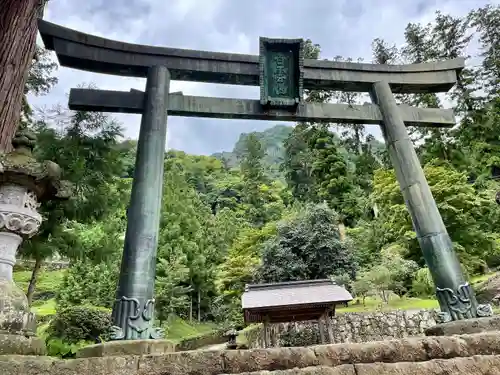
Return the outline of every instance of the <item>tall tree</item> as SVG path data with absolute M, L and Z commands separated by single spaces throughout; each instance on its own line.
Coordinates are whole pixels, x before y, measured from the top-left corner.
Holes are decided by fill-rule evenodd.
M 309 147 L 309 134 L 311 130 L 310 126 L 306 123 L 299 123 L 294 127 L 293 131 L 284 143 L 285 147 L 285 158 L 280 168 L 284 171 L 287 184 L 294 198 L 303 202 L 310 201 L 308 202 L 317 201 L 317 194 L 314 179 L 312 172 L 313 156 L 311 149 Z
M 29 66 L 34 56 L 36 44 L 37 28 L 37 19 L 42 14 L 46 1 L 42 0 L 2 0 L 0 6 L 0 125 L 0 150 L 9 150 L 11 146 L 11 140 L 19 124 L 23 97 Z
M 349 167 L 344 156 L 340 151 L 339 142 L 335 134 L 329 130 L 326 126 L 320 126 L 315 128 L 309 139 L 309 146 L 313 152 L 314 158 L 312 169 L 312 174 L 317 184 L 318 194 L 319 198 L 328 203 L 328 205 L 338 213 L 340 217 L 340 222 L 348 226 L 353 226 L 362 213 L 362 205 L 359 200 L 361 191 L 354 183 L 353 171 Z
M 243 183 L 244 183 L 243 190 L 244 201 L 248 204 L 248 220 L 258 227 L 264 224 L 266 220 L 263 214 L 262 208 L 265 203 L 261 192 L 261 186 L 267 182 L 263 167 L 262 160 L 264 156 L 264 151 L 261 142 L 254 133 L 248 135 L 245 141 L 245 146 L 243 154 L 241 158 L 240 166 Z
M 215 217 L 211 214 L 209 206 L 204 203 L 194 188 L 189 185 L 186 174 L 182 170 L 182 166 L 168 158 L 165 169 L 163 198 L 158 250 L 157 277 L 157 285 L 156 298 L 158 302 L 160 319 L 165 320 L 172 314 L 184 316 L 191 320 L 196 316 L 199 320 L 208 311 L 211 299 L 215 293 L 214 274 L 216 267 L 222 260 L 224 254 L 219 238 L 216 228 Z
M 124 174 L 125 166 L 121 160 L 122 150 L 118 149 L 118 139 L 121 135 L 121 126 L 109 116 L 101 113 L 61 111 L 57 109 L 55 118 L 47 116 L 32 126 L 38 136 L 37 146 L 34 151 L 34 156 L 40 160 L 50 160 L 59 164 L 63 170 L 64 178 L 72 182 L 75 188 L 73 197 L 68 202 L 43 202 L 41 209 L 44 219 L 38 235 L 23 243 L 22 255 L 36 260 L 28 290 L 29 300 L 34 292 L 38 274 L 43 261 L 57 251 L 62 250 L 55 239 L 59 238 L 68 220 L 84 223 L 105 219 L 109 214 L 116 212 L 117 207 L 123 204 L 123 198 L 128 191 L 120 177 Z M 75 257 L 80 255 L 78 246 L 68 246 L 64 255 Z M 55 130 L 54 126 L 62 130 Z
M 59 80 L 53 75 L 58 66 L 50 57 L 50 51 L 43 48 L 37 45 L 34 57 L 30 66 L 27 79 L 25 85 L 22 102 L 21 115 L 19 126 L 24 128 L 33 124 L 33 112 L 28 102 L 27 96 L 30 94 L 37 96 L 47 94 L 50 90 Z
M 472 22 L 479 34 L 479 39 L 481 51 L 482 63 L 482 73 L 481 78 L 485 84 L 484 88 L 487 93 L 489 99 L 497 98 L 500 94 L 500 18 L 500 5 L 488 5 L 470 13 L 470 18 Z
M 296 217 L 282 221 L 277 227 L 277 232 L 275 236 L 267 241 L 263 246 L 262 261 L 258 274 L 262 282 L 277 282 L 327 278 L 335 275 L 348 274 L 351 279 L 355 278 L 356 270 L 356 265 L 354 257 L 346 243 L 341 241 L 339 232 L 336 227 L 338 219 L 336 213 L 324 204 L 310 206 Z

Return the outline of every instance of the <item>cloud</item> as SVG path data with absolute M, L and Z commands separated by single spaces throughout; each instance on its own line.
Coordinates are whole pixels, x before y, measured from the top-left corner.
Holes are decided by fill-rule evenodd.
M 323 58 L 331 58 L 337 55 L 371 60 L 371 41 L 376 37 L 381 37 L 392 43 L 402 44 L 405 25 L 409 22 L 430 22 L 434 17 L 434 12 L 438 10 L 455 15 L 465 15 L 470 9 L 482 6 L 492 0 L 387 0 L 381 1 L 359 0 L 316 0 L 307 2 L 300 0 L 168 0 L 89 0 L 83 1 L 60 0 L 49 2 L 45 15 L 45 19 L 80 31 L 127 42 L 172 47 L 215 51 L 258 54 L 258 36 L 308 38 L 321 45 Z M 223 150 L 231 150 L 240 133 L 264 129 L 277 123 L 258 121 L 205 119 L 170 117 L 168 121 L 167 147 L 183 150 L 190 153 L 207 154 Z M 69 89 L 83 83 L 94 83 L 101 89 L 127 90 L 131 88 L 144 89 L 145 79 L 117 77 L 60 68 L 58 72 L 59 83 L 48 96 L 29 99 L 36 107 L 66 102 Z M 258 88 L 175 81 L 171 85 L 171 91 L 182 91 L 186 94 L 195 95 L 242 98 L 258 98 L 259 92 Z M 140 119 L 138 115 L 115 115 L 124 124 L 126 137 L 138 138 Z M 379 129 L 369 125 L 368 131 L 380 137 Z

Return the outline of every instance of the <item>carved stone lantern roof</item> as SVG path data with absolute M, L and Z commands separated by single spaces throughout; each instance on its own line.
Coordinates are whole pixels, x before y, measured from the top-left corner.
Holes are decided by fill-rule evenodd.
M 36 135 L 29 131 L 24 130 L 17 132 L 12 142 L 14 150 L 8 154 L 0 155 L 0 185 L 9 184 L 19 185 L 24 187 L 33 192 L 37 197 L 38 201 L 42 201 L 56 199 L 67 199 L 71 196 L 72 188 L 72 184 L 68 181 L 61 180 L 62 171 L 59 165 L 51 161 L 38 162 L 32 155 L 33 150 L 36 142 Z

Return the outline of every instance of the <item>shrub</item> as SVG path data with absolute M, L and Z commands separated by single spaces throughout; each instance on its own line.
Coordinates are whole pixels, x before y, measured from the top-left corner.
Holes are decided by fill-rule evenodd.
M 426 267 L 418 270 L 416 274 L 412 284 L 412 288 L 413 294 L 417 297 L 424 298 L 429 297 L 434 295 L 434 285 L 429 269 Z
M 119 270 L 119 266 L 118 262 L 108 264 L 105 262 L 95 264 L 89 260 L 82 261 L 80 260 L 72 263 L 70 268 L 66 272 L 62 284 L 58 290 L 57 302 L 61 306 L 69 306 L 86 305 L 99 306 L 111 308 L 114 301 Z
M 106 341 L 109 337 L 109 333 L 111 325 L 111 317 L 108 312 L 92 307 L 79 306 L 66 308 L 58 312 L 52 321 L 51 321 L 47 330 L 47 335 L 48 339 L 52 339 L 57 338 L 68 344 L 76 344 L 86 340 L 95 343 Z

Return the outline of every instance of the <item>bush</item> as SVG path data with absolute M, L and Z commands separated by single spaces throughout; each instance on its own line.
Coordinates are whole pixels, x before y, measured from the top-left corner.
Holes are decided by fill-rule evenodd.
M 80 306 L 81 307 L 70 307 L 57 312 L 53 320 L 51 321 L 47 330 L 47 339 L 59 339 L 68 344 L 77 344 L 83 341 L 88 342 L 97 343 L 105 341 L 109 338 L 109 334 L 111 325 L 111 317 L 109 313 L 105 311 L 96 308 Z
M 105 262 L 95 264 L 88 260 L 83 261 L 77 261 L 73 262 L 65 274 L 62 284 L 59 288 L 57 298 L 58 304 L 64 307 L 82 305 L 100 306 L 108 308 L 112 307 L 114 301 L 119 270 L 118 262 L 108 264 Z
M 433 296 L 435 292 L 434 284 L 429 270 L 427 267 L 418 270 L 413 281 L 412 286 L 412 291 L 414 296 L 422 298 Z

